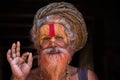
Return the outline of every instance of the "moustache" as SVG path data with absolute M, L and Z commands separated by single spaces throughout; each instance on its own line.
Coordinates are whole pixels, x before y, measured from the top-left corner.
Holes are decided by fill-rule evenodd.
M 59 47 L 55 47 L 53 48 L 47 48 L 43 50 L 42 49 L 42 53 L 46 54 L 44 53 L 49 54 L 55 52 L 53 53 L 57 53 L 62 54 L 60 53 L 65 54 L 69 52 L 64 48 Z M 39 55 L 35 55 L 34 54 L 33 59 L 37 59 Z
M 42 52 L 47 54 L 58 53 L 67 53 L 67 50 L 63 48 L 59 47 L 56 47 L 52 48 L 47 48 L 42 51 Z

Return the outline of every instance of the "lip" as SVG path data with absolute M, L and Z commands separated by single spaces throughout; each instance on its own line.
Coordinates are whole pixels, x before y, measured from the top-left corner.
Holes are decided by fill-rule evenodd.
M 51 52 L 48 54 L 60 54 L 60 52 Z

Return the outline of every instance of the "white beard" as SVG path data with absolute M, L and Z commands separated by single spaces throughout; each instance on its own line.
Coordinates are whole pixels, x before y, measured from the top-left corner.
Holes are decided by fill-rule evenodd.
M 43 78 L 48 78 L 44 80 L 50 80 L 50 78 L 55 77 L 59 78 L 65 71 L 69 61 L 70 61 L 71 57 L 69 53 L 56 53 L 54 54 L 41 54 L 38 60 L 38 61 L 40 65 L 39 67 L 41 72 L 41 76 L 45 77 Z

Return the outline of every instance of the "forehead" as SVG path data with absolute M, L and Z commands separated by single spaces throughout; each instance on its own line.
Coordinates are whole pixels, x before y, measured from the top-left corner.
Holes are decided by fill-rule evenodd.
M 55 23 L 54 26 L 55 35 L 61 35 L 59 34 L 63 35 L 64 34 L 65 36 L 66 32 L 65 34 L 65 29 L 63 25 L 61 24 Z M 41 26 L 40 30 L 40 34 L 43 35 L 49 35 L 50 27 L 49 26 L 51 25 L 47 24 L 45 24 Z

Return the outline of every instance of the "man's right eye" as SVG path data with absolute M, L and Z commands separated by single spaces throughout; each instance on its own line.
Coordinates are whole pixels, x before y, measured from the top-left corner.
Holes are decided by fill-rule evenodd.
M 43 40 L 45 41 L 49 41 L 50 39 L 50 37 L 44 37 Z

